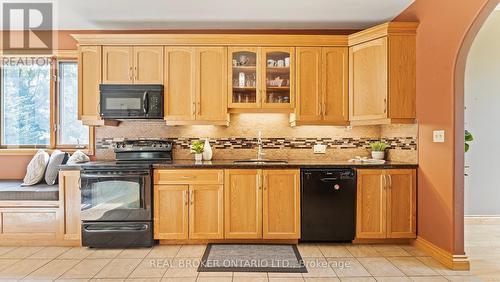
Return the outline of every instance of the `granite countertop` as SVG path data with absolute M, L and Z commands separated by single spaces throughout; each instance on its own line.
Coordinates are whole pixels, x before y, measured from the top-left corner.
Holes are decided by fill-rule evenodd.
M 396 162 L 387 162 L 383 164 L 363 163 L 358 162 L 336 161 L 295 160 L 291 160 L 286 163 L 234 163 L 234 160 L 214 160 L 210 161 L 196 162 L 193 160 L 175 160 L 171 162 L 163 162 L 153 163 L 153 168 L 162 168 L 167 169 L 172 168 L 204 168 L 208 169 L 212 168 L 221 169 L 228 169 L 233 168 L 237 169 L 242 168 L 252 168 L 256 169 L 263 168 L 273 168 L 277 169 L 294 168 L 373 168 L 386 169 L 409 168 L 417 168 L 419 164 Z M 106 162 L 101 161 L 88 163 L 65 165 L 60 166 L 60 170 L 81 170 L 82 165 L 91 166 L 94 164 L 101 165 Z
M 384 164 L 376 164 L 341 161 L 325 161 L 303 160 L 292 160 L 285 163 L 234 163 L 234 160 L 222 160 L 204 161 L 198 163 L 192 160 L 176 160 L 171 163 L 163 163 L 153 164 L 153 168 L 237 168 L 295 168 L 369 168 L 371 167 L 376 168 L 415 168 L 419 166 L 416 164 L 393 162 L 387 162 Z

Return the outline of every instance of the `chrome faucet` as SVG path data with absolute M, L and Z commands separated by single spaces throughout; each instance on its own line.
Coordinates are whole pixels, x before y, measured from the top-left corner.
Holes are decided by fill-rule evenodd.
M 265 153 L 263 153 L 262 138 L 262 133 L 260 130 L 258 133 L 258 138 L 257 142 L 258 148 L 257 156 L 257 160 L 263 160 L 263 155 L 264 157 Z

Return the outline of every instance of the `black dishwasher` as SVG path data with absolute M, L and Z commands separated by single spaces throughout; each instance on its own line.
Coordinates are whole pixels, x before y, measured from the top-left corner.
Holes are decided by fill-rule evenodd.
M 355 234 L 356 189 L 356 172 L 352 169 L 301 169 L 301 241 L 325 241 L 340 242 L 353 241 Z

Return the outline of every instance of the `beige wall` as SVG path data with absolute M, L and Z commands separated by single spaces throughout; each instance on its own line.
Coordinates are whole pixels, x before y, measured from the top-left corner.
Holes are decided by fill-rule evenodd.
M 498 181 L 497 174 L 500 170 L 500 163 L 496 160 L 500 153 L 500 131 L 498 131 L 498 123 L 500 119 L 500 37 L 500 11 L 494 11 L 489 17 L 475 39 L 472 46 L 467 60 L 465 80 L 465 127 L 474 135 L 475 139 L 471 144 L 470 151 L 465 154 L 465 163 L 469 167 L 466 171 L 465 184 L 465 215 L 481 215 L 496 216 L 500 215 L 500 189 L 498 189 Z

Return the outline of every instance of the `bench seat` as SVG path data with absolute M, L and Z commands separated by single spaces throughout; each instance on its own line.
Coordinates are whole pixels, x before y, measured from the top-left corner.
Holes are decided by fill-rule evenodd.
M 59 185 L 49 185 L 45 183 L 41 183 L 31 186 L 21 186 L 22 181 L 18 180 L 0 180 L 0 201 L 59 201 Z

